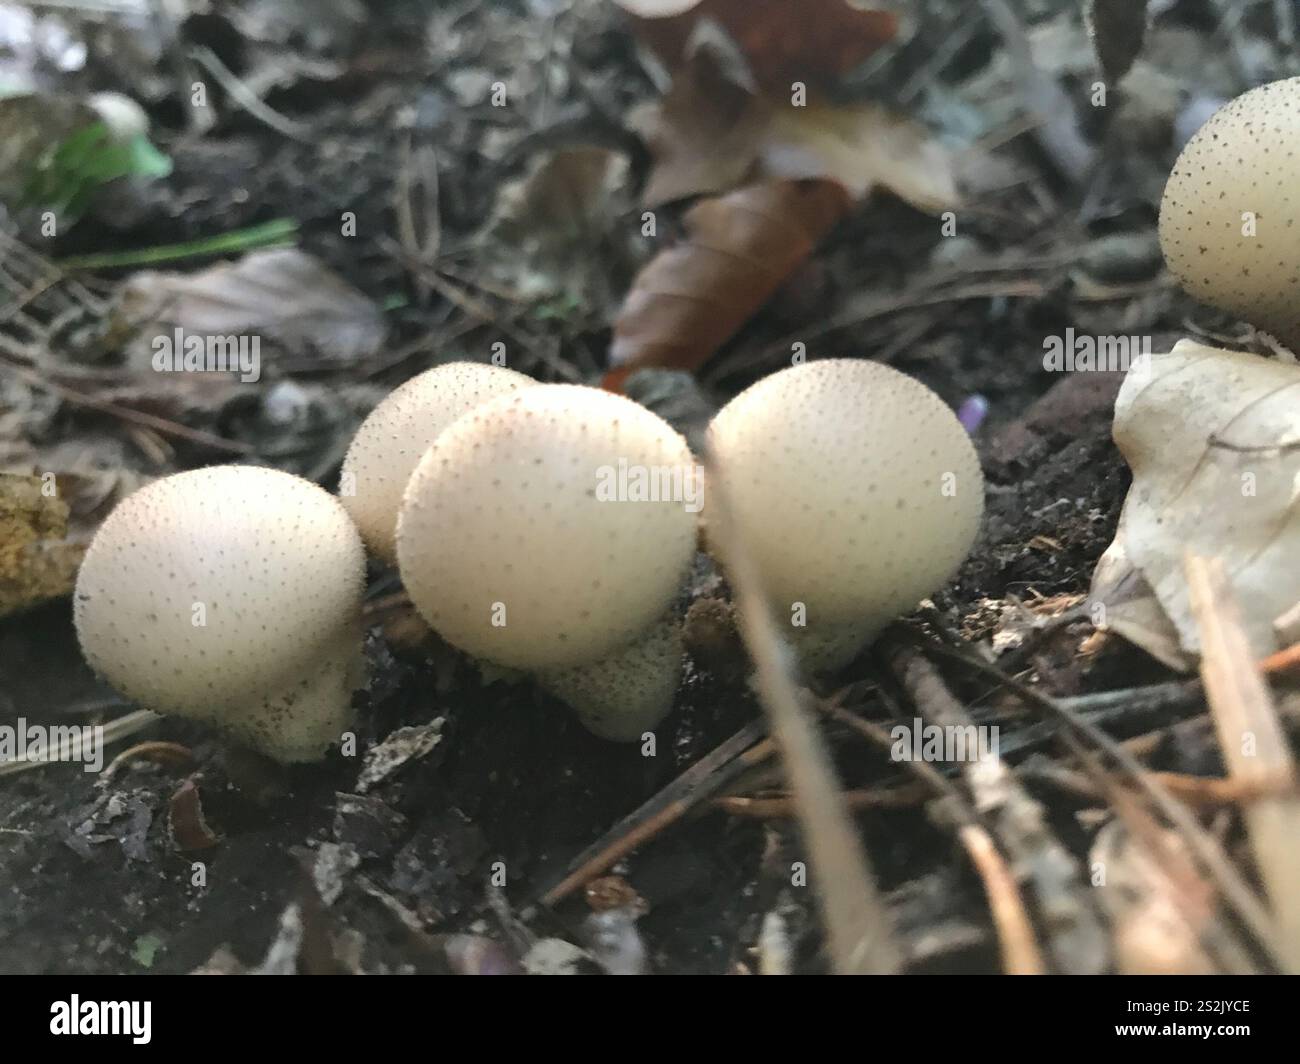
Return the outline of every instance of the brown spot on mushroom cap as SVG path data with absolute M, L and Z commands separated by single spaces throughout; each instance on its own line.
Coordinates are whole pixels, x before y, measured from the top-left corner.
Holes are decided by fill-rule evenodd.
M 350 721 L 350 694 L 360 677 L 360 612 L 365 556 L 357 531 L 336 499 L 306 480 L 275 470 L 248 466 L 221 466 L 180 473 L 146 485 L 119 504 L 97 532 L 79 570 L 75 594 L 75 625 L 88 662 L 119 690 L 147 708 L 213 722 L 271 756 L 288 762 L 318 758 Z
M 355 494 L 339 496 L 373 554 L 390 563 L 396 562 L 395 533 L 397 514 L 407 481 L 422 456 L 441 431 L 467 411 L 481 403 L 538 382 L 518 372 L 493 365 L 467 362 L 454 362 L 435 367 L 408 380 L 379 403 L 358 429 L 342 465 L 342 483 L 355 485 Z
M 659 417 L 624 397 L 577 385 L 544 385 L 503 396 L 469 412 L 443 432 L 422 459 L 408 484 L 398 522 L 397 551 L 403 582 L 420 613 L 447 641 L 473 655 L 508 666 L 528 669 L 586 664 L 627 646 L 666 611 L 695 552 L 696 520 L 680 501 L 601 501 L 597 494 L 602 474 L 624 460 L 631 466 L 694 469 L 686 442 Z
M 879 363 L 855 360 L 821 360 L 792 367 L 760 380 L 725 406 L 710 425 L 709 436 L 736 520 L 755 559 L 774 608 L 787 620 L 795 603 L 804 603 L 810 636 L 825 628 L 832 642 L 840 642 L 839 625 L 861 632 L 863 640 L 947 581 L 966 557 L 977 531 L 983 508 L 983 478 L 973 446 L 953 412 L 922 383 Z
M 1221 107 L 1189 141 L 1176 162 L 1165 189 L 1160 211 L 1159 234 L 1166 262 L 1185 290 L 1205 303 L 1241 317 L 1294 347 L 1300 344 L 1300 78 L 1292 78 L 1254 88 Z M 1254 214 L 1254 235 L 1243 234 L 1243 212 Z

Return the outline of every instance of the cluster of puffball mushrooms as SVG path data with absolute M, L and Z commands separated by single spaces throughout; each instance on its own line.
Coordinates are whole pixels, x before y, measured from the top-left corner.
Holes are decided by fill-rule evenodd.
M 85 656 L 116 688 L 149 708 L 210 722 L 255 749 L 286 763 L 319 759 L 353 724 L 352 694 L 363 682 L 361 607 L 367 547 L 376 560 L 396 565 L 415 608 L 446 642 L 481 660 L 530 673 L 599 736 L 635 740 L 670 712 L 684 656 L 677 606 L 702 525 L 705 545 L 726 572 L 726 546 L 708 542 L 708 501 L 699 515 L 675 497 L 608 499 L 595 490 L 601 469 L 695 470 L 686 441 L 659 417 L 629 400 L 594 388 L 543 384 L 501 367 L 452 362 L 415 377 L 387 397 L 361 426 L 345 459 L 338 498 L 291 474 L 246 465 L 199 469 L 158 480 L 125 499 L 99 530 L 82 564 L 75 595 L 75 621 Z M 831 672 L 848 662 L 887 622 L 947 582 L 970 550 L 983 510 L 983 477 L 966 431 L 936 395 L 912 379 L 877 363 L 830 359 L 793 366 L 758 382 L 721 409 L 708 430 L 713 469 L 775 613 L 791 616 L 790 641 L 807 673 Z M 1167 185 L 1160 217 L 1161 244 L 1170 268 L 1193 295 L 1269 330 L 1294 348 L 1300 340 L 1300 78 L 1255 88 L 1221 109 L 1186 146 Z
M 156 480 L 122 501 L 97 532 L 80 569 L 75 595 L 75 625 L 88 662 L 119 690 L 148 708 L 205 721 L 283 763 L 316 760 L 352 726 L 352 693 L 363 683 L 361 614 L 366 552 L 396 567 L 410 599 L 431 628 L 449 644 L 482 661 L 524 672 L 573 709 L 592 732 L 613 741 L 638 739 L 671 711 L 685 656 L 678 607 L 708 511 L 669 491 L 614 494 L 598 490 L 598 479 L 614 470 L 655 471 L 662 486 L 703 477 L 686 441 L 663 419 L 628 399 L 590 386 L 539 383 L 503 367 L 464 362 L 440 365 L 406 382 L 381 402 L 359 428 L 343 464 L 338 497 L 290 474 L 254 466 L 207 467 Z M 799 364 L 764 379 L 723 407 L 709 428 L 709 446 L 737 525 L 758 562 L 773 608 L 797 617 L 790 640 L 810 673 L 842 666 L 886 623 L 946 582 L 973 543 L 983 508 L 982 473 L 965 429 L 940 399 L 917 381 L 880 364 L 847 359 Z M 709 544 L 725 573 L 726 551 Z

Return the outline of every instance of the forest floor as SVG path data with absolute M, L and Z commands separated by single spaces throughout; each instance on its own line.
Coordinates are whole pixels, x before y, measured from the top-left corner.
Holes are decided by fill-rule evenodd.
M 0 356 L 0 469 L 32 473 L 51 468 L 78 491 L 72 512 L 84 533 L 132 486 L 174 470 L 231 459 L 272 464 L 334 488 L 343 451 L 360 419 L 388 389 L 427 367 L 453 358 L 488 359 L 502 342 L 512 367 L 543 380 L 599 380 L 621 302 L 657 249 L 683 234 L 683 204 L 656 207 L 657 240 L 642 239 L 644 184 L 653 162 L 626 117 L 661 92 L 624 14 L 613 3 L 220 4 L 157 32 L 99 24 L 70 31 L 89 48 L 84 67 L 58 75 L 60 91 L 117 90 L 144 102 L 173 169 L 161 180 L 120 189 L 53 241 L 10 232 L 53 262 L 197 240 L 288 219 L 298 248 L 349 292 L 333 301 L 314 277 L 274 300 L 301 301 L 254 384 L 158 382 L 115 329 L 123 290 L 156 285 L 135 263 L 76 272 L 83 328 L 46 336 L 42 359 L 28 361 L 16 340 Z M 936 217 L 883 190 L 858 202 L 764 305 L 691 376 L 652 371 L 627 389 L 687 430 L 805 343 L 810 357 L 878 358 L 922 380 L 954 408 L 988 406 L 974 436 L 988 483 L 985 526 L 959 577 L 906 623 L 920 639 L 978 647 L 988 664 L 1057 700 L 1178 683 L 1183 696 L 1131 701 L 1099 718 L 1113 740 L 1146 736 L 1145 767 L 1189 776 L 1224 773 L 1196 683 L 1090 622 L 1092 570 L 1113 538 L 1131 477 L 1110 433 L 1121 373 L 1056 373 L 1043 366 L 1045 338 L 1077 334 L 1144 337 L 1159 352 L 1186 336 L 1251 342 L 1238 326 L 1186 298 L 1162 267 L 1155 232 L 1159 198 L 1190 109 L 1241 92 L 1267 61 L 1268 5 L 1253 5 L 1226 48 L 1209 3 L 1165 4 L 1137 64 L 1105 109 L 1086 105 L 1097 67 L 1075 3 L 1016 4 L 1040 69 L 1075 105 L 1065 122 L 1088 148 L 1089 167 L 1074 173 L 1022 117 L 1025 81 L 998 25 L 937 1 L 845 91 L 913 114 L 987 152 L 951 237 Z M 532 685 L 494 678 L 433 640 L 403 605 L 394 574 L 371 568 L 367 688 L 358 694 L 360 756 L 282 770 L 227 746 L 204 728 L 165 718 L 121 743 L 170 742 L 99 775 L 60 763 L 0 778 L 0 971 L 94 973 L 195 970 L 464 971 L 546 964 L 537 939 L 585 947 L 578 965 L 610 964 L 590 914 L 615 904 L 578 891 L 552 905 L 541 902 L 586 849 L 743 728 L 760 737 L 764 711 L 727 654 L 696 654 L 654 755 L 595 739 Z M 815 895 L 790 879 L 806 848 L 789 808 L 758 816 L 715 798 L 783 796 L 787 787 L 770 761 L 736 776 L 616 863 L 604 890 L 640 896 L 617 941 L 644 944 L 651 971 L 727 973 L 781 964 L 813 972 L 828 966 Z M 1004 957 L 983 881 L 949 822 L 886 754 L 831 720 L 824 731 L 911 971 L 999 972 Z M 949 689 L 980 724 L 998 724 L 1006 757 L 1086 886 L 1108 803 L 1060 784 L 1071 750 L 1009 686 L 935 658 Z M 0 722 L 95 723 L 132 711 L 83 664 L 64 596 L 0 620 Z M 867 652 L 824 689 L 859 716 L 885 724 L 917 713 L 882 655 Z M 176 86 L 175 55 L 201 64 L 217 121 L 196 132 Z M 1102 969 L 1113 969 L 1120 923 L 1112 909 L 1060 887 L 1105 926 Z M 566 188 L 566 152 L 600 151 L 598 184 Z M 1056 968 L 1096 969 L 1088 948 L 1048 943 Z M 723 582 L 702 560 L 688 599 L 726 598 Z M 385 740 L 395 763 L 381 775 L 364 753 Z M 1060 899 L 1034 894 L 1030 907 L 1037 926 Z M 164 271 L 211 267 L 203 258 L 149 266 Z M 242 81 L 262 103 L 244 108 L 230 88 Z M 491 104 L 494 83 L 507 86 L 508 106 Z

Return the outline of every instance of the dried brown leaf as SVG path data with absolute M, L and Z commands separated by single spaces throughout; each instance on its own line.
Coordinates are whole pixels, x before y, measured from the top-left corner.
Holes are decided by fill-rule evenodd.
M 792 82 L 799 81 L 812 85 L 835 81 L 895 37 L 899 18 L 891 12 L 863 10 L 840 0 L 695 0 L 615 0 L 633 16 L 638 35 L 674 70 L 687 53 L 688 43 L 698 24 L 706 19 L 716 22 L 735 39 L 761 85 L 788 93 Z
M 838 182 L 822 181 L 779 181 L 750 186 L 721 197 L 699 201 L 686 215 L 687 239 L 657 256 L 637 277 L 615 324 L 606 387 L 617 388 L 632 371 L 649 366 L 696 369 L 762 306 L 848 209 L 849 196 Z
M 725 191 L 737 186 L 749 175 L 757 160 L 759 143 L 772 118 L 772 105 L 728 79 L 708 54 L 701 52 L 679 70 L 668 93 L 661 100 L 636 109 L 629 121 L 645 143 L 655 162 L 642 195 L 644 205 L 653 206 L 699 194 Z

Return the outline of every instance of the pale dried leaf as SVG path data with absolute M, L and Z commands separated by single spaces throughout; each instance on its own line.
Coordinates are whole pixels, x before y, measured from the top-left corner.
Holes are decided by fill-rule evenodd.
M 760 171 L 773 177 L 794 179 L 820 177 L 838 181 L 856 197 L 862 198 L 881 186 L 921 210 L 936 213 L 959 206 L 953 156 L 926 127 L 877 105 L 836 107 L 815 105 L 777 109 L 758 149 Z
M 210 336 L 250 335 L 272 339 L 296 355 L 315 353 L 340 361 L 357 361 L 375 352 L 383 342 L 386 329 L 381 313 L 372 301 L 310 255 L 292 247 L 251 252 L 236 262 L 222 263 L 194 274 L 142 271 L 125 282 L 122 295 L 124 314 L 148 346 L 157 335 L 170 336 L 176 326 L 193 335 Z
M 1133 485 L 1125 504 L 1115 542 L 1094 576 L 1093 597 L 1107 606 L 1107 622 L 1116 628 L 1113 606 L 1123 613 L 1125 600 L 1115 589 L 1133 586 L 1132 575 L 1116 565 L 1119 550 L 1150 587 L 1186 655 L 1199 654 L 1199 633 L 1192 613 L 1182 559 L 1186 550 L 1222 559 L 1243 612 L 1243 622 L 1252 653 L 1261 658 L 1277 649 L 1273 622 L 1300 599 L 1300 470 L 1300 426 L 1295 413 L 1300 394 L 1300 367 L 1246 353 L 1223 350 L 1183 340 L 1169 354 L 1152 356 L 1150 372 L 1130 371 L 1116 403 L 1114 437 L 1133 471 Z M 1123 634 L 1155 653 L 1160 642 L 1135 625 Z

